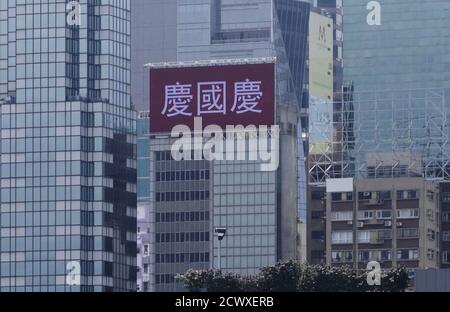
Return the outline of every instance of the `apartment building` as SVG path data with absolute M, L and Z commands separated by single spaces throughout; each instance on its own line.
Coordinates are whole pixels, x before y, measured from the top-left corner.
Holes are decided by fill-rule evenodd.
M 331 265 L 351 265 L 360 269 L 365 269 L 369 261 L 378 261 L 384 269 L 401 266 L 408 268 L 436 268 L 439 264 L 439 204 L 440 200 L 439 185 L 432 181 L 416 178 L 403 178 L 371 179 L 355 181 L 351 179 L 336 179 L 327 181 L 326 198 L 325 244 L 326 264 Z
M 450 268 L 450 182 L 444 182 L 440 184 L 440 222 L 441 220 L 440 229 L 440 242 L 441 258 L 440 267 L 446 269 Z

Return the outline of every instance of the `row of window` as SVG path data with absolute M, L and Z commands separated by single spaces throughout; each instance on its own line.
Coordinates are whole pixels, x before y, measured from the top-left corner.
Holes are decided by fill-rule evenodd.
M 168 274 L 157 274 L 155 277 L 155 283 L 158 284 L 170 284 L 175 283 L 175 279 L 174 275 Z
M 388 200 L 392 199 L 391 195 L 391 191 L 365 191 L 363 192 L 358 192 L 358 200 L 380 200 L 378 201 Z M 397 200 L 412 199 L 419 199 L 419 192 L 416 190 L 398 190 L 396 194 L 397 194 Z M 353 201 L 353 192 L 339 192 L 337 193 L 332 193 L 332 201 Z
M 30 232 L 33 225 L 35 227 L 40 226 L 44 227 L 48 226 L 69 225 L 77 225 L 90 226 L 102 224 L 103 212 L 99 211 L 94 212 L 82 211 L 43 211 L 39 212 L 26 212 L 4 213 L 1 214 L 0 223 L 0 227 L 4 229 L 11 227 L 27 227 L 27 232 L 23 231 L 23 236 L 30 235 L 28 229 Z M 16 233 L 17 238 L 21 236 L 17 231 Z
M 169 222 L 176 222 L 203 221 L 209 221 L 210 215 L 208 211 L 204 212 L 194 211 L 196 212 L 183 212 L 161 213 L 156 213 L 156 223 Z
M 15 178 L 36 177 L 41 176 L 45 177 L 62 176 L 79 176 L 92 177 L 95 175 L 100 175 L 103 171 L 103 164 L 99 162 L 92 163 L 76 161 L 70 161 L 48 162 L 42 161 L 44 162 L 33 162 L 10 164 L 2 164 L 1 172 L 3 178 Z M 38 184 L 37 186 L 48 186 L 48 182 L 47 185 Z M 26 186 L 30 186 L 29 182 Z M 2 186 L 7 187 L 7 184 Z M 26 181 L 30 182 L 31 180 Z
M 358 260 L 366 262 L 373 261 L 392 261 L 392 250 L 359 250 L 358 253 Z M 332 262 L 336 263 L 349 262 L 353 262 L 353 251 L 332 251 Z M 397 260 L 417 260 L 419 257 L 419 253 L 418 249 L 401 249 L 397 251 Z
M 104 151 L 103 138 L 98 137 L 96 138 L 91 137 L 69 136 L 57 136 L 59 137 L 24 138 L 20 138 L 12 140 L 8 139 L 3 139 L 1 143 L 2 152 L 7 154 L 36 152 L 45 151 L 83 151 L 85 152 Z
M 38 261 L 35 260 L 31 261 L 18 261 L 10 262 L 2 261 L 0 265 L 3 276 L 27 277 L 46 276 L 51 278 L 57 275 L 63 275 L 67 274 L 67 261 L 57 260 L 59 261 Z M 83 276 L 98 276 L 102 275 L 112 277 L 114 274 L 113 263 L 108 261 L 80 261 L 80 274 Z M 116 277 L 121 275 L 124 277 L 129 275 L 123 272 L 130 270 L 128 266 L 127 268 L 123 268 L 121 273 L 116 273 Z
M 389 191 L 379 191 L 369 192 L 365 191 L 367 192 L 359 192 L 358 195 L 358 199 L 361 200 L 368 200 L 372 199 L 385 200 L 390 200 L 391 198 L 391 192 Z
M 400 238 L 417 238 L 419 235 L 419 229 L 417 228 L 399 228 L 401 229 L 397 229 L 397 237 Z
M 392 230 L 388 229 L 384 229 L 382 230 L 370 230 L 358 231 L 358 243 L 375 243 L 384 240 L 392 238 Z M 353 231 L 334 231 L 332 234 L 332 244 L 353 244 Z M 415 238 L 419 237 L 419 228 L 398 228 L 397 231 L 397 238 L 400 239 L 404 238 L 408 239 Z M 428 231 L 428 236 L 431 240 L 435 240 L 435 232 L 431 230 Z
M 210 255 L 208 252 L 202 253 L 197 253 L 180 253 L 160 254 L 156 254 L 156 258 L 155 259 L 156 263 L 192 263 L 209 262 L 210 260 Z
M 400 260 L 417 260 L 419 257 L 419 250 L 417 249 L 404 249 L 400 250 L 397 250 L 397 259 Z
M 360 250 L 358 253 L 358 261 L 371 261 L 373 260 L 378 261 L 388 261 L 392 260 L 392 254 L 391 250 Z M 336 263 L 349 262 L 353 262 L 353 251 L 332 251 L 332 262 Z
M 364 211 L 358 211 L 357 216 L 360 221 L 377 219 L 378 220 L 388 220 L 392 219 L 392 210 L 366 210 Z M 353 211 L 333 211 L 331 214 L 331 221 L 353 221 Z M 397 209 L 397 219 L 413 219 L 419 217 L 419 209 Z
M 27 113 L 5 114 L 1 117 L 3 129 L 14 128 L 29 128 L 33 127 L 37 128 L 41 127 L 45 127 L 45 128 L 58 126 L 62 127 L 73 126 L 94 127 L 95 125 L 99 126 L 103 125 L 103 113 L 97 113 L 78 111 L 71 112 L 67 111 L 68 112 L 41 112 Z
M 185 192 L 157 192 L 156 195 L 156 202 L 169 202 L 186 201 L 190 201 L 209 200 L 210 198 L 210 192 L 208 191 L 187 191 Z
M 209 241 L 210 239 L 210 233 L 208 232 L 182 232 L 180 233 L 157 233 L 156 236 L 156 242 L 159 243 L 185 242 L 189 242 Z
M 388 229 L 389 230 L 380 230 L 368 231 L 370 230 L 363 231 L 359 231 L 358 234 L 358 242 L 361 243 L 366 243 L 377 242 L 381 240 L 387 239 L 391 239 L 392 237 L 392 231 Z
M 30 250 L 50 251 L 73 250 L 102 250 L 104 246 L 103 244 L 102 237 L 95 239 L 91 237 L 75 235 L 64 235 L 59 236 L 46 236 L 40 237 L 36 236 L 32 237 L 21 237 L 13 239 L 7 238 L 0 238 L 1 243 L 0 252 L 22 252 Z
M 418 218 L 419 216 L 419 210 L 417 209 L 401 209 L 397 210 L 397 219 L 403 219 Z
M 174 160 L 171 154 L 171 151 L 157 151 L 159 152 L 155 152 L 155 155 L 156 161 L 174 161 Z M 193 150 L 191 150 L 191 158 L 189 159 L 193 160 L 197 157 L 194 156 L 199 156 L 201 155 L 195 155 L 195 151 Z M 199 152 L 202 154 L 200 159 L 204 159 L 203 155 L 202 151 Z
M 168 161 L 175 160 L 172 157 L 171 152 L 169 151 L 158 151 L 160 152 L 155 152 L 155 155 L 156 161 Z
M 161 182 L 170 181 L 198 181 L 209 180 L 210 178 L 210 171 L 208 170 L 192 170 L 190 171 L 177 171 L 161 172 L 157 172 L 156 175 L 156 181 L 158 182 L 163 181 Z

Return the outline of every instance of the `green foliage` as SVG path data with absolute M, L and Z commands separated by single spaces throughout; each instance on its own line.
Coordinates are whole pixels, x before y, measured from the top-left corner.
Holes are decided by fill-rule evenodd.
M 299 282 L 301 281 L 303 271 L 301 265 L 299 265 L 293 261 L 286 262 L 280 262 L 272 266 L 262 268 L 257 276 L 259 291 L 276 292 L 290 292 L 297 291 Z
M 184 274 L 176 277 L 183 281 L 186 289 L 191 292 L 198 292 L 202 291 L 215 292 L 397 292 L 404 291 L 408 286 L 409 278 L 407 270 L 403 268 L 395 269 L 382 273 L 381 282 L 381 286 L 369 286 L 367 282 L 367 272 L 357 274 L 356 270 L 346 266 L 333 267 L 318 265 L 313 265 L 301 264 L 294 261 L 289 261 L 285 262 L 280 262 L 272 266 L 262 268 L 258 274 L 254 276 L 241 276 L 216 270 L 206 270 L 202 271 L 190 270 Z
M 191 292 L 209 291 L 210 292 L 231 292 L 242 291 L 242 278 L 235 274 L 229 273 L 223 273 L 222 271 L 214 270 L 206 270 L 202 271 L 194 270 L 189 270 L 183 275 L 178 275 L 177 278 L 183 281 L 187 290 Z

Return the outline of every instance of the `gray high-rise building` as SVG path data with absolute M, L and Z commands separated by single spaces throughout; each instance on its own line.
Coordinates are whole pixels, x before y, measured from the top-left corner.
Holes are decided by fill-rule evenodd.
M 137 226 L 137 240 L 138 250 L 137 259 L 138 263 L 137 284 L 137 291 L 155 291 L 155 254 L 154 250 L 155 234 L 155 216 L 154 211 L 150 209 L 150 195 L 154 184 L 150 183 L 150 167 L 149 108 L 149 79 L 148 70 L 143 66 L 149 62 L 162 62 L 175 61 L 177 57 L 177 0 L 132 0 L 131 5 L 131 89 L 132 103 L 140 111 L 137 122 L 137 152 L 138 182 L 137 197 L 138 201 Z
M 266 59 L 276 57 L 276 77 L 277 123 L 281 125 L 280 166 L 276 172 L 259 172 L 257 163 L 242 161 L 236 162 L 214 161 L 173 161 L 170 153 L 171 139 L 150 135 L 150 154 L 142 156 L 149 159 L 150 193 L 148 199 L 142 196 L 142 205 L 148 205 L 151 237 L 144 237 L 151 257 L 148 261 L 149 284 L 145 284 L 145 289 L 160 291 L 181 290 L 181 285 L 174 278 L 177 273 L 184 273 L 188 268 L 205 269 L 218 267 L 218 242 L 213 230 L 218 227 L 227 227 L 227 233 L 221 245 L 221 270 L 244 274 L 255 274 L 261 267 L 273 264 L 279 259 L 297 259 L 297 219 L 306 217 L 306 188 L 305 149 L 301 134 L 306 132 L 306 123 L 308 102 L 305 93 L 305 73 L 309 3 L 290 0 L 258 0 L 248 4 L 231 0 L 190 0 L 176 2 L 176 6 L 169 16 L 176 21 L 176 34 L 154 34 L 163 37 L 162 42 L 176 42 L 176 57 L 172 58 L 172 51 L 168 52 L 168 59 L 154 54 L 140 55 L 147 62 L 156 63 L 160 66 L 187 66 L 197 63 L 206 65 L 212 60 L 240 63 L 262 62 Z M 142 37 L 134 36 L 133 40 L 142 40 L 147 35 L 142 31 Z M 166 19 L 164 27 L 173 30 L 169 24 L 173 22 Z M 189 200 L 175 200 L 187 196 L 189 190 Z M 158 31 L 157 27 L 148 26 L 149 30 Z M 153 7 L 162 5 L 153 0 Z M 133 10 L 133 15 L 145 13 Z M 140 174 L 145 181 L 146 171 Z M 161 112 L 150 112 L 150 123 L 152 115 Z M 145 90 L 139 93 L 148 96 Z M 141 25 L 134 25 L 134 30 Z
M 27 1 L 23 0 L 2 0 L 0 4 L 0 88 L 1 128 L 0 267 L 0 291 L 134 291 L 136 287 L 136 198 L 135 113 L 132 109 L 130 99 L 130 0 L 114 1 L 79 0 L 79 5 L 62 0 Z
M 148 110 L 149 100 L 149 81 L 148 70 L 144 69 L 144 64 L 151 62 L 160 62 L 175 61 L 177 57 L 177 0 L 133 0 L 131 3 L 131 42 L 132 46 L 131 55 L 131 86 L 132 104 L 140 111 L 144 111 Z

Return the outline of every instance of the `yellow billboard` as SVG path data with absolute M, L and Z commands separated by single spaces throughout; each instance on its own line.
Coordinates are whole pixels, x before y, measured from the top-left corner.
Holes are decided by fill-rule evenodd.
M 309 118 L 310 132 L 309 136 L 310 148 L 310 154 L 320 154 L 332 152 L 330 151 L 333 138 L 333 127 L 332 125 L 333 111 L 333 23 L 332 19 L 317 13 L 311 12 L 310 16 L 309 33 L 309 94 L 310 92 Z
M 309 50 L 310 94 L 323 99 L 326 100 L 332 101 L 333 97 L 333 20 L 325 16 L 312 12 L 310 13 L 309 35 Z

